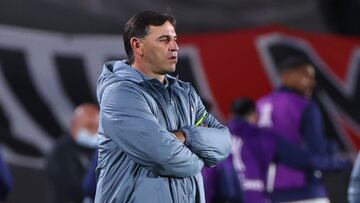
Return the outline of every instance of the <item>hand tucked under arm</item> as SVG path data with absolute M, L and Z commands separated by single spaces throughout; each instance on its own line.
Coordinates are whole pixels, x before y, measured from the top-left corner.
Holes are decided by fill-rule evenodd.
M 185 133 L 181 130 L 175 130 L 177 131 L 173 131 L 173 132 L 178 140 L 183 143 L 185 143 L 186 139 L 186 137 Z

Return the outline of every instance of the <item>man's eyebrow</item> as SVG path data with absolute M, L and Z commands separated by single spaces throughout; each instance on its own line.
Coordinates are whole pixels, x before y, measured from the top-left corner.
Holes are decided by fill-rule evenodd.
M 157 39 L 168 38 L 173 38 L 169 35 L 162 35 L 157 38 Z M 174 36 L 172 37 L 174 38 L 178 38 L 178 36 L 176 35 Z

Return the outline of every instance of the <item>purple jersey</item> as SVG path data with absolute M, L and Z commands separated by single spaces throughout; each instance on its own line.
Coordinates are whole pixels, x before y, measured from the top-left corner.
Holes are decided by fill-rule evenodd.
M 233 165 L 231 154 L 227 159 L 216 166 L 217 167 L 211 168 L 205 167 L 202 172 L 204 181 L 206 202 L 209 203 L 225 202 L 230 203 L 243 203 L 243 196 L 242 191 L 240 187 L 240 183 Z
M 277 91 L 259 100 L 257 104 L 257 109 L 259 116 L 259 126 L 272 128 L 276 133 L 284 137 L 288 141 L 299 146 L 302 144 L 301 137 L 301 122 L 304 111 L 311 102 L 306 98 L 293 92 Z M 270 176 L 270 180 L 274 183 L 268 182 L 270 190 L 285 189 L 301 187 L 305 186 L 305 175 L 304 171 L 292 169 L 282 164 L 278 164 L 271 170 L 273 174 L 269 173 L 272 178 Z
M 266 175 L 268 167 L 274 158 L 276 153 L 276 141 L 275 134 L 266 129 L 259 128 L 244 121 L 238 118 L 236 118 L 229 123 L 229 131 L 233 134 L 232 147 L 232 152 L 233 164 L 241 183 L 244 194 L 244 199 L 246 203 L 262 203 L 269 202 L 269 198 L 266 192 Z

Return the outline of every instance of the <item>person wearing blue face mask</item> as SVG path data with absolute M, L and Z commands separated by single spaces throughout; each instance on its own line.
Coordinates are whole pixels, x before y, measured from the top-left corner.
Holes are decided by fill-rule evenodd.
M 78 133 L 77 134 L 75 141 L 80 145 L 84 146 L 85 147 L 92 148 L 96 148 L 97 146 L 97 133 L 93 133 L 86 129 L 80 129 Z
M 51 187 L 53 191 L 52 202 L 57 203 L 73 202 L 75 203 L 82 202 L 84 195 L 82 191 L 82 182 L 88 168 L 91 164 L 91 160 L 96 150 L 97 144 L 97 136 L 99 116 L 99 109 L 97 105 L 85 103 L 79 106 L 75 109 L 73 117 L 71 121 L 70 135 L 63 136 L 56 142 L 52 151 L 47 158 L 47 170 Z

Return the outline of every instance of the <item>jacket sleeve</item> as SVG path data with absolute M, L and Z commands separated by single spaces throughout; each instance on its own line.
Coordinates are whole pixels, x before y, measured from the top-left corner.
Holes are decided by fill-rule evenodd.
M 106 89 L 103 94 L 102 100 L 100 105 L 101 109 L 100 120 L 100 134 L 102 132 L 112 140 L 135 162 L 142 165 L 160 176 L 164 176 L 179 177 L 179 178 L 192 176 L 200 172 L 204 164 L 202 160 L 175 137 L 175 135 L 163 128 L 151 111 L 147 102 L 141 92 L 126 82 L 120 82 Z
M 348 199 L 349 203 L 353 203 L 360 202 L 360 153 L 359 151 L 354 165 L 354 166 L 352 170 L 350 181 L 348 189 Z
M 325 154 L 313 154 L 307 149 L 294 144 L 288 141 L 281 136 L 275 135 L 277 144 L 277 160 L 293 168 L 311 170 L 333 171 L 345 169 L 349 169 L 352 165 L 349 159 L 345 159 L 347 158 L 341 159 L 331 155 Z
M 182 130 L 186 133 L 186 138 L 185 145 L 187 146 L 195 153 L 204 160 L 206 166 L 213 167 L 218 163 L 223 160 L 227 158 L 230 153 L 231 149 L 231 144 L 230 133 L 227 127 L 221 124 L 210 114 L 206 110 L 199 96 L 194 92 L 196 91 L 192 89 L 194 96 L 196 115 L 195 123 L 200 120 L 205 115 L 202 125 L 196 126 L 196 125 L 184 127 Z
M 308 154 L 310 162 L 314 168 L 321 170 L 328 171 L 335 170 L 348 169 L 351 165 L 350 159 L 343 159 L 337 157 L 335 151 L 329 149 L 329 142 L 326 137 L 324 128 L 323 119 L 321 112 L 317 104 L 314 102 L 312 102 L 305 111 L 302 120 L 302 131 L 304 139 L 305 150 Z

